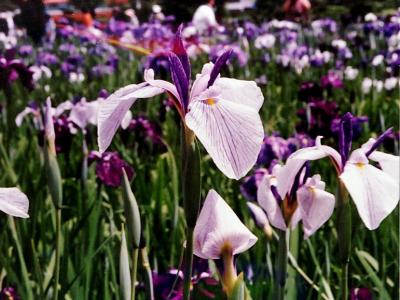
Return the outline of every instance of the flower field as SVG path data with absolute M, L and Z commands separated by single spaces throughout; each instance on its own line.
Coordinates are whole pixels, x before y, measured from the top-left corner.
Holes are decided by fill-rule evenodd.
M 0 209 L 0 299 L 255 299 L 397 299 L 399 294 L 399 150 L 400 58 L 400 9 L 378 17 L 372 12 L 357 20 L 343 21 L 327 18 L 298 22 L 266 18 L 262 24 L 230 19 L 203 33 L 191 23 L 179 25 L 171 17 L 138 24 L 113 19 L 86 27 L 64 19 L 57 20 L 39 44 L 34 44 L 23 30 L 0 34 Z

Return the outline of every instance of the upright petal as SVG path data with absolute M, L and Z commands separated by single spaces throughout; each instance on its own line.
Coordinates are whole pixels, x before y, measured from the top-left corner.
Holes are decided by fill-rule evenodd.
M 207 89 L 207 84 L 210 78 L 210 74 L 213 68 L 214 64 L 211 62 L 204 65 L 200 74 L 196 74 L 196 78 L 192 85 L 192 86 L 190 94 L 190 99 L 194 99 Z
M 251 107 L 218 97 L 197 99 L 190 103 L 188 112 L 185 119 L 187 125 L 196 135 L 204 146 L 219 169 L 229 178 L 238 179 L 244 176 L 251 168 L 255 163 L 262 144 L 264 133 L 260 117 L 257 111 Z M 208 91 L 210 96 L 215 96 L 214 91 L 211 87 Z
M 281 209 L 276 199 L 271 191 L 271 179 L 267 174 L 261 182 L 258 189 L 257 194 L 257 198 L 260 205 L 265 211 L 267 213 L 268 219 L 273 226 L 279 229 L 284 230 L 288 229 L 285 223 Z
M 324 183 L 320 179 L 320 175 L 316 175 L 311 178 L 308 178 L 306 184 L 301 187 L 297 190 L 297 200 L 302 218 L 304 233 L 304 237 L 307 238 L 313 234 L 318 229 L 329 219 L 333 212 L 335 204 L 335 197 L 330 193 L 324 191 Z
M 226 246 L 231 247 L 233 255 L 246 251 L 256 243 L 257 239 L 242 223 L 233 211 L 215 190 L 210 190 L 207 196 L 201 211 L 194 230 L 194 254 L 199 257 L 206 259 L 220 259 L 221 251 Z
M 28 197 L 17 188 L 0 188 L 0 210 L 12 216 L 24 218 L 28 218 L 29 217 L 28 213 L 29 203 Z
M 257 86 L 256 82 L 252 81 L 241 80 L 222 77 L 216 79 L 213 85 L 219 87 L 221 91 L 221 97 L 228 100 L 239 104 L 248 106 L 252 108 L 258 112 L 263 103 L 264 99 L 261 89 Z
M 394 180 L 391 176 L 379 169 L 367 163 L 368 161 L 361 149 L 353 151 L 348 163 L 345 165 L 344 172 L 339 176 L 351 196 L 357 208 L 359 214 L 366 227 L 371 230 L 375 229 L 379 226 L 383 219 L 387 217 L 394 209 L 397 205 L 399 200 L 399 182 Z
M 177 90 L 179 95 L 179 98 L 184 109 L 186 111 L 189 101 L 189 80 L 186 76 L 186 74 L 183 66 L 177 55 L 171 52 L 168 57 L 169 59 L 171 75 L 172 79 Z
M 184 47 L 182 38 L 182 34 L 183 24 L 181 24 L 178 29 L 177 31 L 174 39 L 172 51 L 176 54 L 180 61 L 185 72 L 188 81 L 190 81 L 191 74 L 191 70 L 190 61 L 187 53 L 185 48 Z
M 138 85 L 133 84 L 122 88 L 113 93 L 105 100 L 100 102 L 97 118 L 98 130 L 98 143 L 100 152 L 104 152 L 108 148 L 111 143 L 112 139 L 126 114 L 137 98 L 145 98 L 152 97 L 163 92 L 163 90 L 157 87 L 149 86 L 146 82 Z

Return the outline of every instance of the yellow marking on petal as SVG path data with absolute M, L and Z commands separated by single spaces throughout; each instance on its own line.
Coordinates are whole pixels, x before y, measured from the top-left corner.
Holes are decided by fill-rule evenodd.
M 365 164 L 363 163 L 356 163 L 355 165 L 359 168 L 361 169 L 365 167 Z
M 214 99 L 210 98 L 209 98 L 205 100 L 206 104 L 207 104 L 211 106 L 215 105 L 216 101 Z

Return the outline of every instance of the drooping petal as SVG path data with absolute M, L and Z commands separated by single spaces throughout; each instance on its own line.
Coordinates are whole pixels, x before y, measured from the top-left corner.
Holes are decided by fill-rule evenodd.
M 273 226 L 279 229 L 284 230 L 288 229 L 285 223 L 281 209 L 278 204 L 276 199 L 271 191 L 271 179 L 266 175 L 261 182 L 258 189 L 257 196 L 258 201 L 260 205 L 267 213 L 268 219 Z
M 356 206 L 359 214 L 366 227 L 371 230 L 376 229 L 382 221 L 385 218 L 392 212 L 397 205 L 399 200 L 399 182 L 394 180 L 391 176 L 379 169 L 369 164 L 364 152 L 360 149 L 353 151 L 353 152 L 340 177 Z
M 372 147 L 378 143 L 374 138 L 370 138 L 366 143 L 362 145 L 361 149 L 365 152 L 366 156 L 369 152 L 368 158 L 373 161 L 377 162 L 383 171 L 391 176 L 397 183 L 400 179 L 400 167 L 399 169 L 400 161 L 400 157 L 375 150 L 371 151 Z
M 197 136 L 219 169 L 229 178 L 238 179 L 244 176 L 251 168 L 255 163 L 262 144 L 264 133 L 260 117 L 257 111 L 248 106 L 218 97 L 202 99 L 193 100 L 190 105 L 185 118 L 186 124 Z M 214 90 L 211 88 L 207 90 L 211 96 Z
M 221 252 L 222 249 L 227 246 L 231 248 L 233 255 L 246 251 L 256 243 L 257 239 L 242 223 L 233 211 L 215 190 L 210 190 L 207 196 L 202 209 L 199 215 L 194 231 L 194 254 L 199 257 L 206 259 L 216 259 L 220 258 Z
M 152 97 L 165 91 L 160 88 L 151 86 L 146 83 L 136 85 L 132 84 L 122 88 L 113 93 L 105 100 L 100 102 L 97 118 L 98 130 L 98 139 L 99 151 L 102 153 L 108 148 L 111 143 L 112 139 L 126 114 L 137 98 L 145 98 Z
M 248 106 L 258 111 L 261 107 L 263 103 L 264 99 L 261 89 L 257 86 L 256 82 L 252 81 L 240 80 L 222 77 L 216 79 L 213 85 L 220 88 L 221 92 L 221 97 L 228 100 L 239 104 Z
M 20 189 L 13 187 L 15 188 L 0 188 L 0 210 L 12 216 L 24 218 L 29 218 L 28 211 L 29 205 L 29 201 L 26 195 L 19 190 Z
M 320 179 L 320 175 L 316 175 L 311 178 L 308 178 L 306 184 L 301 187 L 297 190 L 297 199 L 303 223 L 304 237 L 307 238 L 313 234 L 318 229 L 329 219 L 333 212 L 335 204 L 335 197 L 330 193 L 324 191 L 324 183 Z
M 386 173 L 391 177 L 397 182 L 399 182 L 400 178 L 400 157 L 398 156 L 393 155 L 378 151 L 374 151 L 374 152 L 370 154 L 369 158 L 374 161 L 378 162 L 379 166 L 381 167 L 382 171 Z

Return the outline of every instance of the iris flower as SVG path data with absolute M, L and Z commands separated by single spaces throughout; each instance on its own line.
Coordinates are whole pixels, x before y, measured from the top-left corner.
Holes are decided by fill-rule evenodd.
M 169 53 L 170 70 L 173 83 L 155 79 L 153 69 L 146 70 L 144 76 L 145 82 L 138 84 L 132 84 L 118 90 L 101 103 L 98 112 L 98 141 L 100 152 L 104 152 L 109 146 L 116 131 L 124 116 L 138 98 L 148 98 L 166 92 L 171 96 L 184 124 L 194 133 L 203 145 L 217 166 L 227 177 L 237 179 L 243 177 L 255 163 L 262 144 L 264 135 L 262 123 L 258 112 L 263 103 L 263 96 L 260 89 L 254 81 L 246 81 L 222 77 L 218 74 L 231 55 L 231 51 L 227 51 L 218 58 L 215 64 L 209 62 L 203 66 L 201 73 L 197 75 L 189 90 L 191 71 L 190 62 L 182 41 L 180 28 L 177 33 L 174 42 L 173 51 Z
M 304 148 L 293 153 L 289 158 L 285 167 L 285 170 L 278 175 L 278 184 L 277 188 L 280 195 L 285 194 L 290 188 L 290 183 L 296 174 L 302 167 L 306 161 L 321 159 L 328 156 L 331 160 L 337 172 L 339 178 L 349 193 L 355 204 L 359 214 L 366 227 L 371 230 L 376 229 L 384 219 L 394 210 L 399 200 L 399 157 L 394 155 L 384 153 L 376 150 L 387 136 L 392 132 L 392 129 L 387 130 L 377 140 L 371 139 L 360 148 L 355 150 L 350 155 L 352 136 L 352 115 L 348 113 L 342 118 L 339 143 L 339 152 L 328 146 L 321 144 L 321 137 L 317 137 L 316 146 Z M 377 162 L 380 167 L 380 169 L 369 163 L 370 160 Z
M 325 184 L 321 179 L 320 175 L 315 175 L 312 177 L 308 177 L 307 172 L 307 168 L 301 168 L 295 171 L 294 177 L 289 177 L 292 170 L 280 165 L 276 165 L 271 174 L 267 174 L 261 182 L 259 186 L 257 197 L 260 205 L 266 212 L 270 223 L 275 227 L 281 230 L 286 231 L 288 227 L 295 228 L 300 220 L 303 224 L 304 238 L 308 238 L 327 221 L 333 212 L 335 203 L 335 196 L 325 190 Z M 286 181 L 291 180 L 287 190 L 283 194 L 279 194 L 277 189 L 280 185 L 280 181 Z
M 203 205 L 194 230 L 194 254 L 199 257 L 205 259 L 218 259 L 222 257 L 224 251 L 228 251 L 234 255 L 238 254 L 247 250 L 255 244 L 257 239 L 240 220 L 229 206 L 215 190 L 210 190 Z
M 238 278 L 234 262 L 234 256 L 249 249 L 256 243 L 257 237 L 250 232 L 247 228 L 240 220 L 229 206 L 215 190 L 210 190 L 202 208 L 194 230 L 194 254 L 200 258 L 209 259 L 221 259 L 222 264 L 222 268 L 219 268 L 219 274 L 224 291 L 229 295 L 232 293 L 235 283 Z

